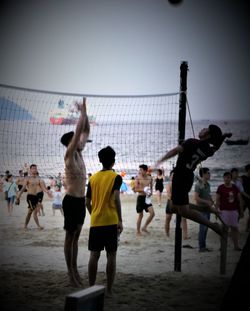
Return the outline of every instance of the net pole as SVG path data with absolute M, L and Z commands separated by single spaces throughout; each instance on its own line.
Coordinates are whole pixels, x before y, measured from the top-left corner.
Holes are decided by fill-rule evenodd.
M 186 95 L 187 85 L 187 79 L 188 63 L 185 61 L 183 61 L 180 66 L 180 86 L 179 107 L 179 111 L 178 134 L 178 143 L 180 144 L 184 141 L 185 137 L 186 112 L 186 107 L 187 99 Z M 182 240 L 181 217 L 177 212 L 176 216 L 175 239 L 175 247 L 174 270 L 177 271 L 181 271 Z

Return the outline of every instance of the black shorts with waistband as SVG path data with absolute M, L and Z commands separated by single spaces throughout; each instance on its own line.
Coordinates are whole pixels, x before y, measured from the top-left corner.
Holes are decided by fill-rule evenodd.
M 76 231 L 79 225 L 83 225 L 85 218 L 86 212 L 85 201 L 85 197 L 81 197 L 81 198 L 71 196 L 67 194 L 66 194 L 63 199 L 62 206 L 64 214 L 64 229 L 67 231 L 72 232 Z

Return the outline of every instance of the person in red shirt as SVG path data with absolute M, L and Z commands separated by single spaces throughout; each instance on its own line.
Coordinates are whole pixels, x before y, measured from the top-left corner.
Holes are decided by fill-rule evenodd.
M 239 246 L 239 218 L 243 218 L 243 204 L 239 189 L 232 182 L 232 177 L 230 172 L 225 172 L 223 176 L 224 179 L 224 183 L 220 185 L 217 189 L 216 194 L 216 207 L 220 212 L 220 216 L 223 221 L 231 230 L 231 235 L 235 250 L 242 250 Z

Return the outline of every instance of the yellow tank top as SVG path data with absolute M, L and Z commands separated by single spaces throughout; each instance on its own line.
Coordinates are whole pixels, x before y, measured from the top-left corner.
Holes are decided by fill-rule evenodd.
M 114 184 L 115 179 L 117 175 L 113 170 L 108 170 L 104 171 L 100 171 L 95 174 L 91 176 L 90 180 L 89 180 L 91 188 L 91 199 L 92 203 L 91 218 L 91 227 L 102 226 L 106 226 L 111 225 L 118 224 L 118 216 L 115 204 L 114 198 L 114 194 L 112 191 Z

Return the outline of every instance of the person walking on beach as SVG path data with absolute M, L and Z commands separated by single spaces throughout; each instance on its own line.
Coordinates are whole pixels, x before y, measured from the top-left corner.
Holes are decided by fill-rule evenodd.
M 149 233 L 147 229 L 148 226 L 151 222 L 155 215 L 153 207 L 150 196 L 152 195 L 153 187 L 153 181 L 151 176 L 147 174 L 148 168 L 148 166 L 142 163 L 139 167 L 139 172 L 135 179 L 135 182 L 134 191 L 138 193 L 136 207 L 136 209 L 138 216 L 136 225 L 137 229 L 137 235 L 141 235 L 143 231 L 144 232 Z M 149 213 L 149 215 L 145 222 L 144 226 L 141 229 L 141 225 L 143 216 L 143 210 L 147 213 Z
M 12 173 L 7 176 L 6 182 L 4 184 L 4 191 L 6 191 L 7 195 L 6 199 L 7 205 L 8 215 L 11 216 L 13 211 L 13 206 L 16 196 L 18 189 L 18 188 L 15 181 L 13 179 Z
M 214 154 L 220 147 L 226 137 L 232 137 L 231 133 L 222 134 L 221 129 L 217 126 L 212 124 L 207 128 L 202 129 L 199 133 L 199 139 L 190 138 L 186 140 L 181 144 L 172 149 L 156 162 L 155 167 L 157 167 L 163 162 L 177 155 L 178 155 L 177 162 L 174 170 L 174 174 L 172 184 L 172 201 L 173 203 L 172 208 L 173 212 L 177 212 L 181 216 L 199 223 L 206 225 L 220 235 L 225 237 L 227 234 L 227 230 L 226 226 L 211 222 L 198 211 L 189 208 L 189 193 L 192 187 L 194 178 L 194 171 L 199 163 L 214 155 Z
M 167 202 L 165 211 L 166 215 L 165 222 L 165 232 L 167 237 L 170 237 L 170 224 L 172 217 L 173 213 L 171 208 L 172 204 L 172 188 L 173 170 L 170 172 L 169 181 L 166 186 L 167 198 Z M 189 239 L 188 234 L 188 232 L 187 219 L 183 217 L 182 216 L 181 223 L 183 234 L 183 240 L 185 240 Z
M 86 205 L 91 217 L 91 221 L 89 235 L 89 241 L 88 248 L 90 252 L 89 264 L 88 265 L 89 285 L 92 286 L 95 284 L 99 260 L 101 252 L 105 248 L 107 256 L 106 272 L 107 274 L 107 294 L 112 295 L 112 288 L 116 272 L 116 256 L 118 244 L 118 238 L 123 230 L 120 196 L 120 188 L 122 184 L 122 177 L 112 169 L 115 162 L 115 152 L 109 145 L 105 148 L 101 149 L 98 153 L 99 160 L 103 166 L 102 170 L 92 175 L 89 180 L 86 198 Z
M 22 193 L 27 189 L 27 194 L 28 212 L 25 221 L 24 229 L 27 230 L 28 226 L 32 213 L 33 213 L 33 217 L 36 224 L 39 230 L 42 230 L 43 228 L 40 224 L 38 218 L 39 203 L 39 198 L 37 195 L 40 189 L 48 194 L 48 191 L 45 185 L 45 182 L 38 176 L 37 171 L 37 165 L 33 163 L 30 167 L 29 172 L 30 172 L 30 176 L 26 177 L 24 180 L 23 186 L 17 195 L 16 204 L 19 204 Z
M 243 217 L 243 204 L 240 192 L 236 185 L 232 183 L 232 178 L 230 172 L 225 172 L 223 176 L 224 183 L 219 186 L 216 192 L 216 207 L 220 212 L 220 216 L 224 223 L 231 228 L 231 236 L 234 246 L 234 250 L 242 250 L 239 246 L 239 223 L 238 219 Z
M 247 164 L 245 167 L 245 172 L 247 173 L 241 176 L 243 188 L 244 188 L 243 198 L 244 202 L 244 213 L 247 208 L 248 210 L 248 218 L 246 223 L 246 227 L 245 231 L 248 232 L 250 231 L 250 164 Z
M 61 215 L 63 215 L 62 202 L 62 194 L 61 189 L 58 184 L 54 187 L 56 188 L 51 191 L 51 196 L 53 199 L 52 207 L 53 215 L 54 217 L 55 215 L 55 211 L 60 209 Z M 50 191 L 50 188 L 49 189 Z
M 210 172 L 209 168 L 205 167 L 201 167 L 199 171 L 199 175 L 201 179 L 195 184 L 194 195 L 194 199 L 196 203 L 200 208 L 200 210 L 204 209 L 204 211 L 201 211 L 202 215 L 208 219 L 209 220 L 210 220 L 210 216 L 211 214 L 209 210 L 210 209 L 211 210 L 214 204 L 211 194 L 211 190 L 209 182 L 210 178 Z M 201 252 L 206 252 L 211 250 L 206 246 L 206 240 L 208 228 L 206 225 L 200 223 L 199 228 L 198 238 L 199 250 Z
M 162 200 L 162 194 L 164 187 L 164 176 L 163 171 L 162 169 L 158 169 L 157 171 L 157 175 L 155 179 L 155 188 L 157 200 L 158 206 L 161 206 Z
M 65 169 L 64 180 L 66 193 L 63 199 L 62 205 L 64 216 L 65 239 L 64 244 L 64 253 L 70 281 L 73 286 L 80 287 L 82 283 L 77 267 L 78 247 L 78 242 L 84 221 L 86 212 L 85 203 L 86 166 L 83 159 L 82 152 L 89 136 L 90 128 L 89 122 L 86 110 L 86 100 L 84 97 L 82 103 L 76 103 L 76 107 L 81 114 L 77 123 L 75 132 L 72 131 L 64 134 L 61 138 L 61 142 L 67 149 L 64 157 Z

